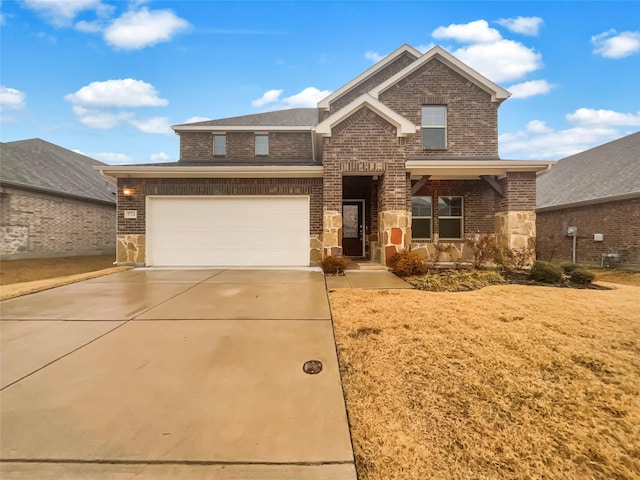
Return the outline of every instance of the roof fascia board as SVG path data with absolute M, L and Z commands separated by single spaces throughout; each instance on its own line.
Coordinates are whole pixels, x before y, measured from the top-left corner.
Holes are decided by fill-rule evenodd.
M 389 54 L 384 58 L 344 85 L 317 103 L 319 109 L 330 109 L 330 103 L 370 77 L 391 63 L 401 55 L 407 52 L 412 54 L 418 58 L 423 54 L 408 44 L 404 44 L 393 52 Z
M 546 170 L 556 163 L 552 161 L 511 161 L 505 160 L 487 161 L 477 160 L 479 161 L 433 160 L 424 161 L 408 160 L 406 163 L 406 168 L 413 176 L 432 175 L 432 177 L 441 176 L 467 176 L 494 175 L 500 177 L 504 177 L 509 172 L 532 172 L 539 173 Z
M 107 166 L 103 167 L 93 167 L 105 176 L 115 179 L 120 178 L 318 178 L 322 177 L 323 167 L 319 166 L 174 166 L 170 167 L 162 166 Z
M 311 131 L 314 126 L 258 126 L 218 125 L 210 125 L 206 126 L 202 125 L 187 126 L 175 125 L 171 127 L 175 132 L 204 131 L 218 132 L 237 131 L 288 131 L 292 132 L 305 131 Z
M 640 192 L 632 192 L 629 193 L 606 197 L 584 200 L 576 202 L 554 205 L 536 208 L 536 212 L 543 212 L 573 208 L 600 204 L 612 202 L 628 200 L 638 198 L 640 198 Z
M 316 133 L 326 137 L 330 137 L 332 128 L 339 123 L 351 115 L 363 106 L 367 106 L 372 110 L 390 123 L 397 127 L 397 137 L 403 137 L 409 134 L 416 134 L 417 128 L 414 124 L 391 109 L 370 95 L 365 93 L 354 100 L 349 104 L 324 120 L 314 127 Z
M 490 94 L 493 102 L 501 102 L 510 97 L 510 93 L 465 64 L 441 47 L 435 46 L 417 60 L 406 67 L 395 75 L 373 89 L 369 93 L 376 98 L 383 92 L 413 72 L 433 59 L 437 58 L 454 70 L 466 78 L 472 81 L 478 86 Z

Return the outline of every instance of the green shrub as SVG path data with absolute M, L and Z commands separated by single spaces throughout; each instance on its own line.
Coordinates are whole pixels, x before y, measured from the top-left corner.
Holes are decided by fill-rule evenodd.
M 327 256 L 321 261 L 320 265 L 322 269 L 325 274 L 343 274 L 346 267 L 350 261 L 348 257 L 338 256 Z
M 390 260 L 390 266 L 393 273 L 401 277 L 405 277 L 417 275 L 421 275 L 427 272 L 428 268 L 425 260 L 416 253 L 409 250 L 404 250 L 392 256 Z
M 496 246 L 494 237 L 487 234 L 477 234 L 472 237 L 465 240 L 465 244 L 471 248 L 473 255 L 473 266 L 477 269 L 481 269 L 490 261 L 494 259 L 496 252 Z
M 577 264 L 569 262 L 560 264 L 560 267 L 565 274 L 569 275 L 574 271 L 581 267 Z
M 582 268 L 575 268 L 570 274 L 570 279 L 573 283 L 580 284 L 584 285 L 589 284 L 595 279 L 595 275 L 593 273 L 586 270 Z
M 542 261 L 536 261 L 530 270 L 529 277 L 533 280 L 545 283 L 558 283 L 562 280 L 563 276 L 562 270 L 558 267 L 550 263 Z

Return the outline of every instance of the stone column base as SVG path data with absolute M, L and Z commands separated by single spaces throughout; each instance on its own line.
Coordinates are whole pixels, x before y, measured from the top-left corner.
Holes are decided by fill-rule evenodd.
M 116 255 L 117 263 L 121 265 L 124 264 L 145 265 L 146 239 L 146 235 L 142 234 L 118 234 L 117 236 Z
M 536 217 L 536 213 L 533 211 L 509 211 L 495 213 L 495 226 L 496 242 L 499 247 L 518 250 L 530 250 L 529 264 L 535 260 Z
M 331 210 L 324 210 L 323 215 L 323 233 L 322 238 L 323 256 L 334 256 L 338 254 L 342 255 L 342 212 Z
M 400 252 L 409 245 L 411 240 L 410 223 L 411 212 L 404 210 L 386 210 L 379 213 L 378 217 L 379 233 L 379 257 L 382 264 L 389 266 L 390 259 L 396 253 Z M 377 254 L 371 256 L 377 258 Z
M 310 264 L 313 266 L 318 265 L 321 261 L 323 257 L 323 248 L 322 235 L 310 235 Z

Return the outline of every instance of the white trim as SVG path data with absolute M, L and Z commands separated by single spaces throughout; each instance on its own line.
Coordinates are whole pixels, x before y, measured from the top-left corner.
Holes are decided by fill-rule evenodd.
M 389 122 L 397 127 L 397 137 L 403 137 L 409 134 L 415 134 L 418 127 L 414 124 L 391 109 L 369 94 L 365 93 L 354 100 L 346 106 L 316 125 L 315 132 L 325 137 L 330 137 L 332 128 L 336 125 L 341 122 L 363 106 L 367 106 L 377 114 Z
M 553 161 L 497 160 L 458 160 L 453 158 L 444 160 L 406 160 L 406 170 L 411 173 L 412 177 L 418 178 L 425 175 L 431 175 L 430 180 L 443 179 L 473 179 L 477 178 L 481 175 L 491 175 L 500 177 L 504 177 L 509 172 L 532 172 L 539 173 L 545 171 L 557 162 Z
M 329 109 L 331 102 L 375 74 L 382 69 L 395 60 L 404 53 L 410 53 L 419 58 L 423 54 L 408 44 L 404 44 L 393 52 L 388 55 L 365 71 L 323 99 L 317 104 L 319 109 Z
M 441 47 L 435 46 L 421 57 L 387 80 L 371 90 L 369 93 L 376 98 L 383 92 L 431 60 L 436 57 L 445 64 L 486 91 L 491 94 L 492 102 L 501 102 L 506 99 L 511 95 L 508 91 L 499 86 L 465 64 L 445 50 Z
M 142 166 L 94 166 L 94 170 L 100 171 L 102 175 L 113 179 L 122 178 L 321 178 L 323 174 L 323 166 L 267 166 Z
M 175 125 L 171 127 L 175 132 L 204 131 L 209 131 L 213 133 L 235 131 L 263 132 L 276 131 L 304 132 L 311 131 L 314 127 L 310 125 L 308 126 L 274 126 L 252 125 L 241 126 L 239 125 L 195 125 L 191 126 L 187 125 Z

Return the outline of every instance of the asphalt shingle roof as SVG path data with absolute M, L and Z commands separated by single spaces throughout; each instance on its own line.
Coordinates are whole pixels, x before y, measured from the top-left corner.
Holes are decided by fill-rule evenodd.
M 281 110 L 255 114 L 211 120 L 179 125 L 175 126 L 182 126 L 186 125 L 193 126 L 251 126 L 255 127 L 264 126 L 313 126 L 319 123 L 319 112 L 317 108 L 295 108 L 293 109 Z
M 114 203 L 116 202 L 115 187 L 100 175 L 98 171 L 93 170 L 93 166 L 106 165 L 101 162 L 37 138 L 28 140 L 0 143 L 0 183 L 6 183 L 18 186 Z
M 562 159 L 547 172 L 537 178 L 537 208 L 553 207 L 581 202 L 596 201 L 616 196 L 640 193 L 640 131 L 622 138 L 580 153 Z

